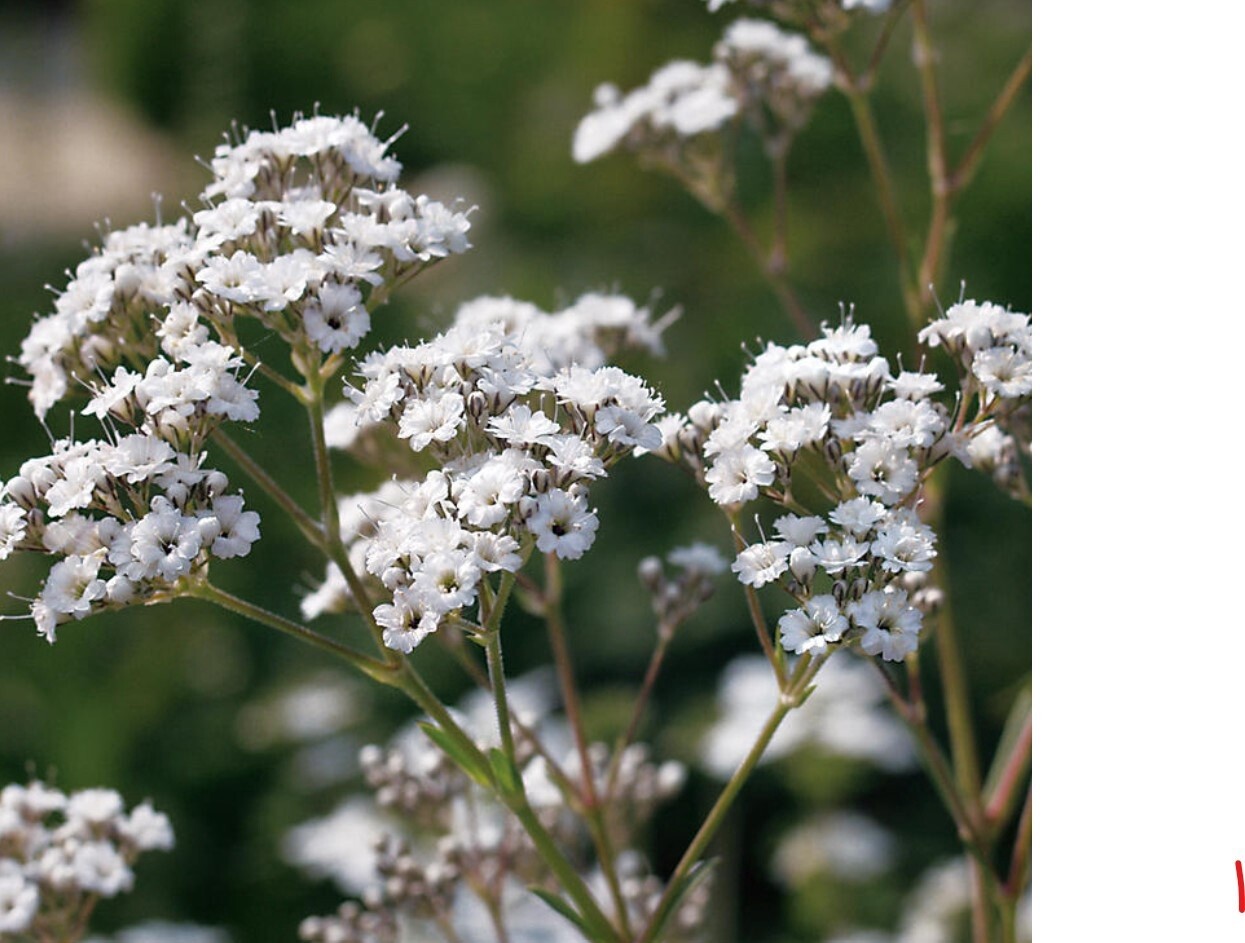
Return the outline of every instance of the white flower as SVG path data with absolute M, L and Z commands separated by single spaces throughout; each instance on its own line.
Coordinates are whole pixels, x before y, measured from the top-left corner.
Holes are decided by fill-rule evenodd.
M 26 514 L 19 506 L 12 504 L 0 504 L 0 560 L 6 559 L 12 551 L 23 539 L 26 533 Z
M 373 612 L 374 617 L 383 630 L 383 642 L 389 648 L 408 654 L 439 626 L 439 615 L 426 606 L 420 594 L 411 588 L 401 588 L 395 592 L 393 603 L 378 605 Z
M 6 859 L 0 859 L 0 935 L 21 934 L 29 928 L 39 908 L 40 896 L 37 884 L 27 878 L 17 864 Z
M 872 590 L 858 600 L 848 605 L 848 612 L 854 625 L 864 630 L 860 645 L 867 654 L 880 655 L 888 661 L 902 661 L 905 656 L 916 650 L 921 623 L 920 612 L 908 605 L 907 595 L 902 589 Z
M 125 809 L 121 795 L 114 790 L 106 788 L 93 788 L 79 791 L 69 796 L 65 814 L 70 821 L 79 820 L 90 825 L 102 825 L 120 816 Z
M 740 581 L 746 585 L 758 588 L 779 578 L 786 569 L 788 555 L 793 545 L 785 541 L 768 541 L 751 545 L 740 552 L 731 567 L 732 571 L 736 572 Z
M 133 885 L 134 875 L 114 846 L 105 841 L 90 841 L 82 844 L 71 857 L 75 884 L 85 890 L 96 893 L 104 897 L 111 897 L 121 892 L 130 890 Z
M 972 372 L 987 390 L 1002 398 L 1018 398 L 1032 394 L 1032 365 L 1028 356 L 1011 348 L 997 347 L 978 351 L 973 357 Z
M 789 611 L 779 619 L 780 641 L 783 648 L 798 655 L 809 653 L 822 655 L 831 644 L 838 642 L 849 627 L 848 619 L 843 615 L 835 598 L 827 594 L 811 597 L 803 608 Z
M 843 528 L 856 537 L 863 537 L 880 521 L 886 518 L 888 512 L 884 506 L 867 498 L 854 498 L 838 505 L 829 515 L 829 520 Z
M 370 316 L 363 306 L 360 291 L 352 285 L 341 285 L 327 281 L 320 288 L 316 299 L 307 305 L 303 313 L 304 327 L 308 336 L 324 353 L 332 353 L 354 347 L 370 330 Z
M 908 495 L 916 487 L 918 480 L 918 467 L 906 451 L 883 439 L 869 439 L 859 445 L 849 457 L 847 472 L 856 483 L 857 490 L 863 495 L 876 497 L 885 504 L 896 504 Z
M 200 532 L 206 541 L 208 532 L 212 534 L 209 550 L 212 555 L 221 559 L 247 556 L 251 546 L 260 536 L 259 526 L 260 517 L 255 511 L 244 511 L 244 499 L 239 495 L 222 495 L 213 500 L 210 521 L 214 522 L 206 529 L 201 523 Z
M 712 466 L 706 473 L 704 478 L 709 485 L 709 496 L 720 505 L 740 504 L 754 499 L 759 494 L 759 488 L 772 484 L 777 470 L 775 464 L 764 452 L 748 445 L 722 452 Z
M 398 426 L 398 438 L 408 438 L 411 449 L 416 452 L 423 451 L 433 442 L 447 442 L 455 438 L 465 421 L 464 413 L 465 404 L 462 396 L 456 392 L 448 391 L 429 399 L 408 398 Z
M 156 850 L 171 850 L 174 845 L 174 837 L 171 825 L 167 816 L 155 810 L 147 801 L 134 808 L 128 816 L 119 822 L 118 831 L 128 841 L 141 851 Z
M 103 555 L 103 550 L 85 556 L 71 555 L 53 566 L 45 582 L 40 600 L 52 614 L 61 614 L 81 618 L 89 613 L 93 603 L 102 600 L 105 594 L 105 581 L 98 577 Z
M 912 515 L 913 519 L 899 518 L 888 522 L 880 528 L 870 548 L 873 555 L 881 559 L 884 569 L 890 572 L 926 572 L 932 569 L 936 552 L 934 548 L 934 533 L 931 528 L 921 523 Z
M 689 545 L 672 549 L 665 558 L 673 565 L 679 567 L 689 573 L 697 573 L 709 576 L 719 575 L 727 570 L 727 562 L 717 547 L 701 542 L 695 542 Z
M 527 498 L 524 502 L 530 509 L 527 514 L 527 527 L 537 538 L 537 548 L 544 553 L 555 552 L 560 559 L 579 559 L 592 545 L 599 522 L 594 512 L 588 509 L 586 499 L 582 492 L 570 493 L 556 488 L 533 499 Z

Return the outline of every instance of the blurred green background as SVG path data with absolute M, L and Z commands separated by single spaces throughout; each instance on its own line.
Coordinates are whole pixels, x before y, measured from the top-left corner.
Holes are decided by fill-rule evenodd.
M 298 111 L 384 113 L 381 134 L 411 125 L 395 145 L 409 189 L 475 204 L 473 250 L 414 282 L 378 321 L 378 341 L 419 337 L 444 323 L 459 302 L 483 293 L 512 294 L 551 310 L 586 290 L 615 289 L 685 313 L 667 334 L 668 358 L 628 362 L 659 385 L 671 408 L 685 408 L 718 378 L 732 391 L 757 337 L 790 343 L 796 336 L 737 240 L 670 179 L 641 171 L 626 155 L 579 167 L 570 160 L 570 137 L 600 81 L 633 88 L 669 58 L 703 60 L 741 3 L 710 17 L 700 0 L 378 0 L 364 4 L 332 0 L 87 0 L 0 5 L 0 349 L 10 355 L 83 253 L 97 219 L 121 226 L 153 217 L 152 192 L 161 191 L 166 218 L 192 207 L 207 176 L 193 155 L 209 155 L 230 123 L 265 127 Z M 357 715 L 317 753 L 264 729 L 265 706 L 297 684 L 335 669 L 313 652 L 193 602 L 72 623 L 51 648 L 24 621 L 0 622 L 0 783 L 38 774 L 71 789 L 106 783 L 171 814 L 178 836 L 177 851 L 141 865 L 136 893 L 101 906 L 95 926 L 105 931 L 154 916 L 226 927 L 238 943 L 293 938 L 300 917 L 333 908 L 341 896 L 330 884 L 309 882 L 279 858 L 280 835 L 361 784 L 333 773 L 332 755 L 387 736 L 410 715 L 400 696 L 356 685 Z M 835 770 L 796 758 L 762 770 L 728 823 L 722 880 L 739 885 L 738 926 L 720 932 L 739 941 L 813 941 L 854 923 L 885 926 L 904 887 L 932 860 L 955 852 L 953 831 L 923 777 Z M 698 538 L 730 547 L 721 519 L 675 470 L 651 461 L 631 463 L 592 495 L 603 520 L 598 545 L 584 563 L 569 568 L 572 644 L 593 724 L 608 734 L 639 682 L 652 642 L 652 623 L 633 571 L 640 557 Z M 846 102 L 831 93 L 795 147 L 792 163 L 792 277 L 817 318 L 837 318 L 840 303 L 854 303 L 888 353 L 909 348 L 892 257 Z M 975 474 L 951 470 L 943 542 L 986 758 L 1030 661 L 1030 515 Z M 959 294 L 1031 310 L 1030 132 L 1027 91 L 994 140 L 977 180 L 962 201 L 942 298 Z M 995 92 L 1029 44 L 1029 3 L 1010 0 L 949 0 L 932 4 L 952 154 L 966 146 Z M 804 814 L 851 801 L 903 837 L 896 874 L 866 895 L 819 886 L 783 895 L 767 867 L 780 832 Z M 685 757 L 713 713 L 714 678 L 730 659 L 755 647 L 737 589 L 729 584 L 675 642 L 646 732 L 662 755 Z M 875 103 L 911 227 L 918 232 L 927 201 L 923 121 L 905 24 L 884 61 Z M 294 589 L 322 572 L 275 513 L 264 514 L 264 540 L 250 559 L 216 568 L 222 585 L 293 615 Z M 276 395 L 265 395 L 262 432 L 247 441 L 311 507 L 315 486 L 302 420 Z M 660 874 L 670 869 L 717 786 L 697 773 L 658 822 L 652 856 Z M 16 386 L 4 390 L 0 475 L 12 475 L 23 458 L 46 452 L 48 441 Z M 769 186 L 759 151 L 743 148 L 741 186 L 747 208 L 764 220 Z M 518 673 L 547 659 L 543 636 L 517 626 L 508 647 L 509 668 Z M 415 657 L 447 699 L 465 690 L 461 677 L 428 645 Z M 0 589 L 33 596 L 42 570 L 23 559 L 0 568 Z M 342 488 L 364 488 L 371 479 L 343 461 Z M 854 45 L 867 49 L 873 24 L 864 23 Z M 68 432 L 66 414 L 52 414 L 53 433 Z

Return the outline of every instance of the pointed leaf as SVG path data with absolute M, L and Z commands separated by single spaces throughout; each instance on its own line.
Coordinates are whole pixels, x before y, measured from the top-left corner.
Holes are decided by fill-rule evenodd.
M 656 926 L 652 927 L 648 934 L 648 939 L 659 940 L 664 926 L 672 916 L 676 914 L 683 900 L 694 888 L 707 879 L 716 865 L 717 859 L 705 859 L 696 863 L 678 883 L 670 888 L 669 904 L 661 915 Z
M 493 780 L 507 805 L 514 801 L 521 801 L 525 795 L 522 779 L 513 762 L 499 748 L 492 748 L 487 753 L 492 772 Z
M 574 925 L 587 940 L 600 940 L 599 936 L 593 934 L 589 926 L 572 907 L 567 901 L 543 888 L 534 885 L 527 887 L 529 891 L 538 897 L 551 908 Z
M 421 722 L 419 727 L 463 772 L 479 785 L 485 788 L 491 788 L 493 784 L 490 771 L 481 764 L 478 759 L 466 750 L 464 746 L 439 727 L 431 723 Z

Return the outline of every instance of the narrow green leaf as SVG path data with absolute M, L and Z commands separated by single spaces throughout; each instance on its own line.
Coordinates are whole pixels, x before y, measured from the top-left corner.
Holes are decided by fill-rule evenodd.
M 493 783 L 490 771 L 486 768 L 459 743 L 443 730 L 432 723 L 420 722 L 419 727 L 463 772 L 479 785 L 485 788 L 492 788 Z
M 567 901 L 543 888 L 532 885 L 527 889 L 576 927 L 585 939 L 597 941 L 601 939 L 598 935 L 594 935 L 590 927 L 571 906 Z
M 521 800 L 524 796 L 524 789 L 521 777 L 513 762 L 498 748 L 491 748 L 487 754 L 492 771 L 493 779 L 504 800 L 508 803 L 514 800 Z
M 669 903 L 656 924 L 647 936 L 654 941 L 659 940 L 662 930 L 671 917 L 675 915 L 684 899 L 694 888 L 709 877 L 716 864 L 716 859 L 705 859 L 696 863 L 673 889 L 669 899 Z

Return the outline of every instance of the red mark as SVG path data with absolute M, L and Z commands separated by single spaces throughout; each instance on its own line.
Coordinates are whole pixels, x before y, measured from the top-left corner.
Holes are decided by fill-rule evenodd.
M 1245 913 L 1245 875 L 1242 870 L 1242 862 L 1238 859 L 1235 863 L 1238 888 L 1238 904 L 1239 912 Z

